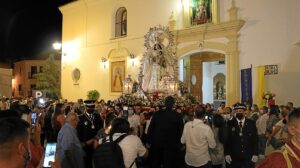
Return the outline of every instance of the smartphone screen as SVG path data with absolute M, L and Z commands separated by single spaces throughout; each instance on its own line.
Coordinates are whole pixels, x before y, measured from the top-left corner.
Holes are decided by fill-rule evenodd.
M 45 154 L 44 158 L 43 167 L 47 168 L 50 167 L 52 166 L 48 163 L 53 162 L 55 161 L 56 147 L 56 143 L 48 143 L 46 146 Z
M 31 123 L 34 127 L 36 124 L 37 116 L 36 112 L 32 112 L 31 115 Z

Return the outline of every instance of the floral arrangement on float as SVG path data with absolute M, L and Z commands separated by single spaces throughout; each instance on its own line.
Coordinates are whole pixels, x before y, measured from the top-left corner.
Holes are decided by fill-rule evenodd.
M 263 100 L 265 100 L 266 107 L 267 106 L 271 107 L 269 106 L 274 105 L 275 105 L 275 101 L 274 96 L 275 98 L 276 94 L 272 93 L 268 91 L 262 94 L 264 95 L 262 96 Z

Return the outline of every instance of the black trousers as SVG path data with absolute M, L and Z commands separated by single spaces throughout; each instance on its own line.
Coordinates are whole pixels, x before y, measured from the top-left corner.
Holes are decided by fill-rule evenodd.
M 223 165 L 221 164 L 217 165 L 212 165 L 212 168 L 223 168 Z
M 179 149 L 165 148 L 152 148 L 151 151 L 151 167 L 154 168 L 160 168 L 161 166 L 164 168 L 180 168 L 179 159 Z
M 209 161 L 208 163 L 202 166 L 196 167 L 187 165 L 186 168 L 212 168 L 212 163 Z
M 231 167 L 232 168 L 254 168 L 255 166 L 255 162 L 254 164 L 251 160 L 251 158 L 232 158 Z
M 87 145 L 89 146 L 86 146 L 83 148 L 85 152 L 85 154 L 86 154 L 84 158 L 84 162 L 85 168 L 93 168 L 93 159 L 92 161 L 93 153 L 94 151 L 92 146 L 91 145 Z

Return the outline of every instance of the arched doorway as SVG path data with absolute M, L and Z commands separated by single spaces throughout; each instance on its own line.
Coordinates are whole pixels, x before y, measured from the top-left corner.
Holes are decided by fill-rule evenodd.
M 226 75 L 225 79 L 226 83 L 226 104 L 230 106 L 239 101 L 240 101 L 240 77 L 239 56 L 240 54 L 238 46 L 239 31 L 245 22 L 242 20 L 237 20 L 236 14 L 234 13 L 235 9 L 234 7 L 232 10 L 233 11 L 232 16 L 229 22 L 227 22 L 216 24 L 207 24 L 174 31 L 173 30 L 176 47 L 176 56 L 179 58 L 193 54 L 197 53 L 206 52 L 215 52 L 220 53 L 226 55 L 225 59 L 226 65 Z
M 225 55 L 221 53 L 208 51 L 199 52 L 179 57 L 179 80 L 184 83 L 187 87 L 190 94 L 196 97 L 200 102 L 205 103 L 213 103 L 216 107 L 222 102 L 226 102 L 226 72 L 225 59 Z

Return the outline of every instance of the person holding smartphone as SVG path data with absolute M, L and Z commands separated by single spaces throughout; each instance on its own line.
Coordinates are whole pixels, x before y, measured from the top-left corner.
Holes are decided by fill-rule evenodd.
M 39 117 L 38 113 L 34 112 L 30 112 L 29 117 L 30 115 L 30 121 L 26 121 L 29 122 L 31 124 L 30 145 L 31 159 L 29 163 L 28 168 L 33 168 L 37 167 L 41 164 L 44 153 L 44 150 L 41 144 L 41 134 L 42 130 L 41 125 L 39 121 Z
M 40 136 L 41 134 L 41 125 L 38 123 L 36 123 L 36 125 L 30 129 L 34 129 L 33 130 L 31 133 L 30 145 L 31 157 L 30 164 L 29 162 L 28 168 L 33 168 L 37 167 L 41 164 L 44 153 L 44 150 L 41 144 Z

